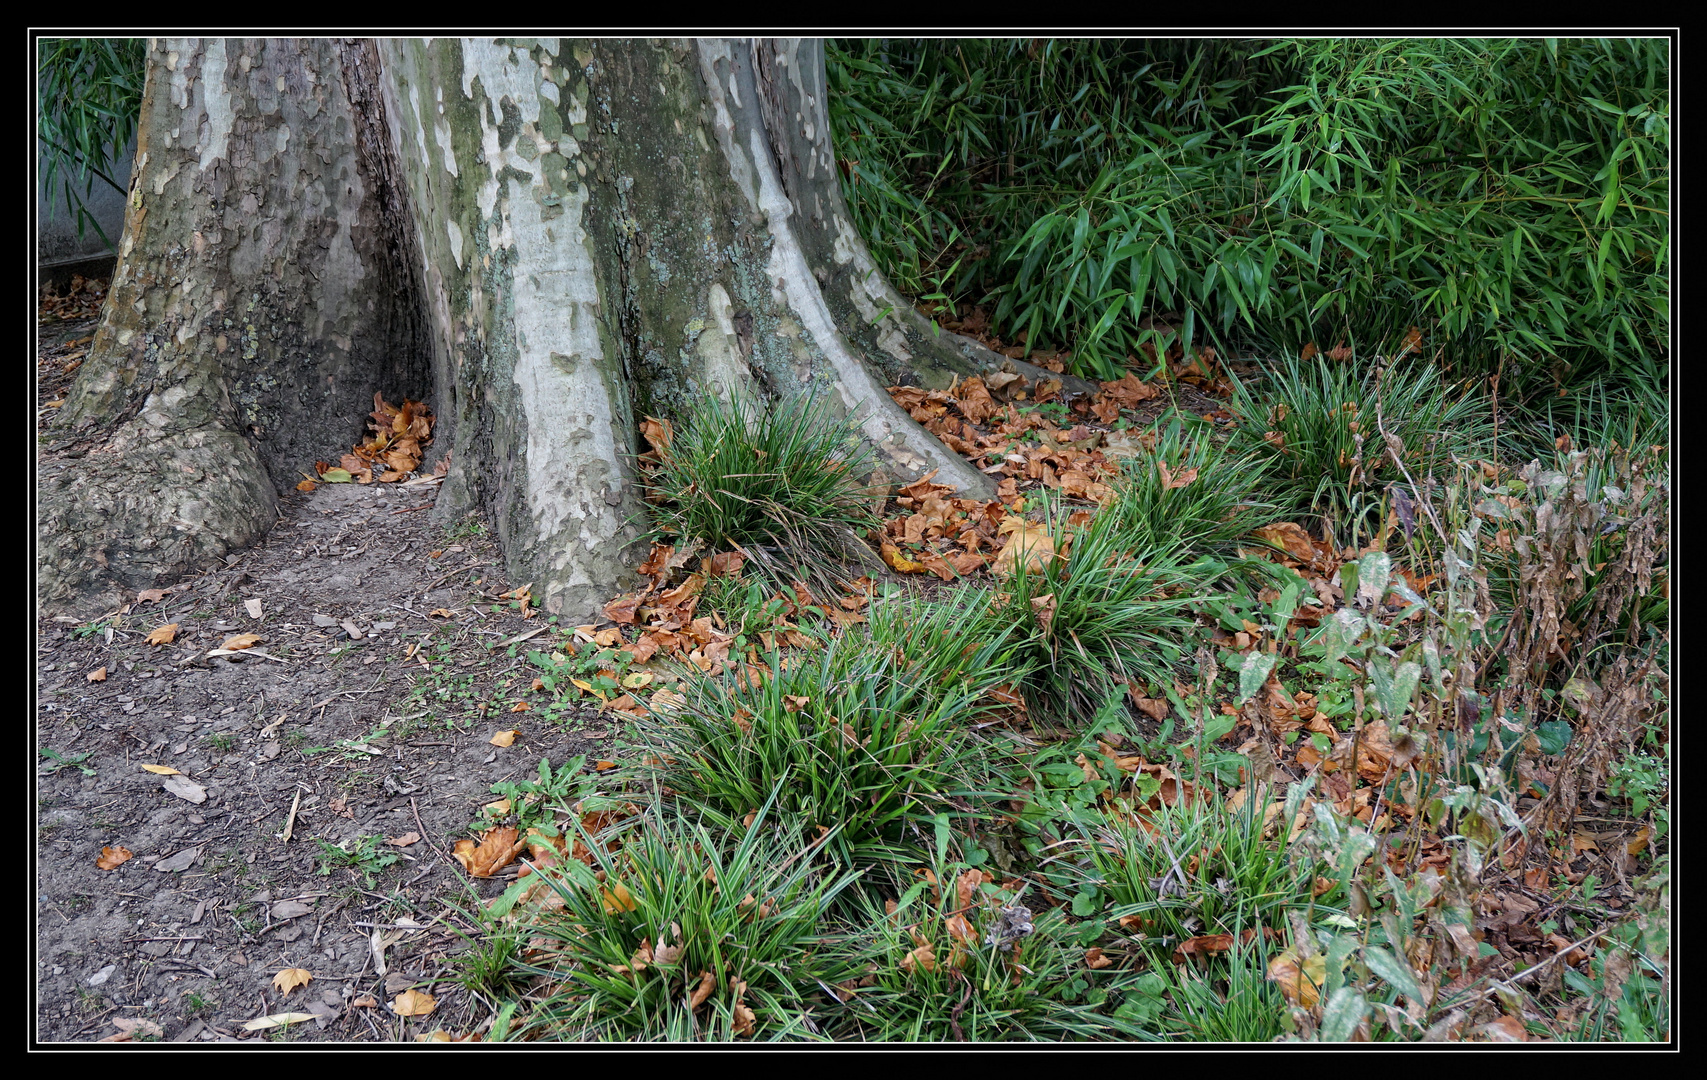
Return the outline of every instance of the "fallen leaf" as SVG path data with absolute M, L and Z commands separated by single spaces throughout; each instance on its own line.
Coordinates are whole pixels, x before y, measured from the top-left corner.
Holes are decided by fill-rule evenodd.
M 103 870 L 112 870 L 133 857 L 133 853 L 127 849 L 122 847 L 102 847 L 100 856 L 97 860 L 97 866 Z
M 508 747 L 512 745 L 520 733 L 519 729 L 500 730 L 488 741 L 492 745 L 503 747 Z
M 305 969 L 292 967 L 280 970 L 272 979 L 273 984 L 281 994 L 288 994 L 296 988 L 307 984 L 313 977 L 311 973 Z
M 1309 563 L 1315 561 L 1316 551 L 1307 534 L 1302 527 L 1292 522 L 1276 522 L 1253 530 L 1253 534 L 1257 539 L 1281 549 L 1300 562 Z
M 1326 965 L 1324 957 L 1319 953 L 1300 963 L 1295 952 L 1287 950 L 1274 958 L 1268 966 L 1268 978 L 1277 984 L 1290 1004 L 1306 1008 L 1314 1007 L 1320 999 L 1320 989 L 1326 977 Z
M 909 973 L 917 970 L 930 971 L 934 970 L 936 963 L 934 949 L 927 944 L 915 948 L 906 954 L 901 961 L 901 968 Z
M 148 644 L 159 645 L 170 644 L 174 639 L 179 627 L 178 623 L 172 623 L 157 628 L 148 634 L 145 640 Z
M 1480 1031 L 1492 1042 L 1521 1042 L 1528 1041 L 1528 1035 L 1521 1020 L 1512 1016 L 1502 1016 L 1481 1026 Z
M 139 592 L 137 596 L 137 602 L 158 602 L 164 599 L 166 595 L 166 590 L 160 589 L 147 589 Z
M 1009 532 L 1008 540 L 991 565 L 991 572 L 998 577 L 1008 577 L 1021 567 L 1028 573 L 1043 572 L 1051 561 L 1060 557 L 1053 539 L 1048 530 L 1017 518 L 1011 517 L 1003 521 L 1002 531 Z
M 1057 600 L 1054 594 L 1032 598 L 1030 604 L 1036 621 L 1045 634 L 1048 634 L 1057 608 Z
M 1087 966 L 1093 969 L 1100 969 L 1112 966 L 1113 960 L 1106 956 L 1100 947 L 1093 947 L 1086 950 L 1085 955 Z
M 456 843 L 452 854 L 472 877 L 481 878 L 490 877 L 498 870 L 512 862 L 526 847 L 526 842 L 519 837 L 518 830 L 513 826 L 500 826 L 487 830 L 482 836 L 478 845 L 472 839 L 464 838 Z
M 393 1011 L 400 1016 L 423 1016 L 432 1012 L 436 1006 L 436 1000 L 429 994 L 415 990 L 408 990 L 398 995 L 392 1002 Z
M 107 667 L 102 667 L 89 673 L 86 677 L 88 682 L 99 682 L 104 681 L 107 677 Z
M 622 911 L 634 911 L 637 906 L 637 902 L 627 888 L 620 882 L 615 882 L 610 889 L 601 891 L 601 900 L 603 909 L 606 914 L 616 914 Z
M 416 843 L 421 839 L 419 834 L 411 831 L 394 838 L 388 838 L 386 842 L 392 846 L 403 847 L 411 846 Z
M 206 800 L 206 789 L 180 775 L 175 774 L 166 777 L 162 785 L 164 789 L 173 794 L 190 802 L 198 804 Z
M 688 1003 L 691 1012 L 696 1009 L 707 1000 L 716 987 L 716 978 L 708 971 L 702 971 L 699 982 L 690 995 Z
M 168 766 L 147 763 L 141 765 L 142 769 L 148 772 L 160 775 L 180 775 L 179 771 Z
M 1176 947 L 1172 955 L 1173 963 L 1182 964 L 1189 958 L 1202 959 L 1214 954 L 1228 951 L 1234 942 L 1231 934 L 1198 935 L 1185 940 Z
M 138 1036 L 154 1038 L 163 1038 L 163 1029 L 156 1023 L 145 1018 L 115 1017 L 111 1022 L 121 1030 L 114 1034 L 98 1040 L 100 1042 L 122 1042 L 129 1041 Z
M 289 1012 L 267 1015 L 246 1022 L 242 1027 L 247 1031 L 258 1031 L 287 1026 L 291 1024 L 315 1020 L 316 1016 L 312 1013 Z
M 261 636 L 251 633 L 246 633 L 229 637 L 219 648 L 226 650 L 243 650 L 251 648 L 262 640 Z

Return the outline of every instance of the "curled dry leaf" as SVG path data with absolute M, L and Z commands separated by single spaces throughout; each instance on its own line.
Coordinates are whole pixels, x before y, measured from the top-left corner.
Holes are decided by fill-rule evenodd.
M 1180 943 L 1173 952 L 1172 959 L 1175 964 L 1183 964 L 1189 958 L 1202 960 L 1211 955 L 1228 951 L 1232 946 L 1234 937 L 1230 934 L 1197 935 Z
M 172 623 L 157 628 L 149 633 L 146 638 L 146 643 L 154 645 L 163 645 L 173 643 L 180 624 Z
M 472 877 L 481 878 L 489 877 L 515 859 L 526 848 L 526 842 L 519 837 L 518 830 L 513 826 L 501 826 L 486 830 L 477 846 L 473 840 L 465 838 L 457 842 L 452 854 Z
M 261 636 L 251 633 L 246 633 L 229 637 L 219 648 L 226 650 L 243 650 L 251 648 L 262 640 Z
M 97 866 L 103 870 L 112 870 L 133 857 L 133 853 L 124 847 L 103 847 L 100 856 L 97 860 Z
M 1047 529 L 1010 516 L 1002 524 L 1001 531 L 1009 533 L 1008 540 L 991 565 L 991 572 L 998 577 L 1008 577 L 1022 567 L 1028 573 L 1043 572 L 1052 560 L 1061 558 L 1054 541 Z
M 311 973 L 304 969 L 292 967 L 280 970 L 272 979 L 273 985 L 283 994 L 288 994 L 296 988 L 307 984 L 313 977 Z
M 104 681 L 107 677 L 107 668 L 103 666 L 89 673 L 86 677 L 88 682 L 99 682 Z
M 1087 966 L 1093 969 L 1100 969 L 1112 966 L 1113 961 L 1105 955 L 1100 947 L 1093 947 L 1086 950 L 1085 955 Z
M 910 973 L 916 970 L 930 971 L 934 970 L 936 963 L 934 949 L 927 944 L 915 948 L 906 954 L 901 961 L 902 969 Z
M 695 1010 L 707 1000 L 716 988 L 716 978 L 710 971 L 702 971 L 699 978 L 699 982 L 689 996 L 688 1003 L 690 1011 Z

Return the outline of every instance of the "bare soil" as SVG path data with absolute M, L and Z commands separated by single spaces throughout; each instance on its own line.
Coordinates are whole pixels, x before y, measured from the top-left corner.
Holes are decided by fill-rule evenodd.
M 532 679 L 508 643 L 544 625 L 511 609 L 496 547 L 471 521 L 453 530 L 433 520 L 434 485 L 348 485 L 291 493 L 265 542 L 170 586 L 163 598 L 87 624 L 47 618 L 37 624 L 35 774 L 37 824 L 34 886 L 36 1037 L 43 1042 L 95 1041 L 148 1020 L 166 1041 L 407 1041 L 436 1029 L 467 1033 L 486 1017 L 454 979 L 454 958 L 475 926 L 461 912 L 502 890 L 508 879 L 470 880 L 449 853 L 492 796 L 491 786 L 608 746 L 613 721 L 588 708 L 549 724 L 505 711 Z M 95 327 L 92 317 L 44 323 L 38 359 L 40 418 L 69 382 L 65 359 Z M 330 848 L 356 849 L 366 836 L 400 860 L 369 872 Z M 432 994 L 437 1007 L 425 1017 L 399 1018 L 390 1005 L 407 988 Z M 245 1022 L 286 1011 L 316 1016 L 273 1031 L 247 1032 Z M 259 655 L 207 656 L 233 635 L 253 633 Z M 314 980 L 285 994 L 272 981 L 283 968 L 305 968 Z M 111 870 L 96 865 L 105 848 L 123 848 L 134 855 Z M 149 632 L 173 622 L 179 626 L 170 644 L 150 644 Z M 510 727 L 522 730 L 514 745 L 500 749 L 487 740 Z M 75 467 L 44 452 L 38 468 Z M 146 771 L 143 765 L 169 766 L 178 777 Z M 132 1038 L 155 1038 L 146 1024 Z

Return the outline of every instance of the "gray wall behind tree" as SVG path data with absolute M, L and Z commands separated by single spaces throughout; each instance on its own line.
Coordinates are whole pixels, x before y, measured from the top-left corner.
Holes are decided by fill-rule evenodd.
M 48 211 L 48 189 L 40 172 L 38 156 L 38 233 L 37 266 L 45 270 L 98 259 L 113 258 L 116 253 L 101 237 L 94 227 L 86 224 L 82 236 L 78 237 L 76 209 L 66 201 L 62 178 L 55 180 L 54 206 L 51 216 Z M 119 243 L 123 227 L 125 195 L 96 176 L 91 192 L 85 197 L 85 204 L 114 246 Z M 131 173 L 135 147 L 134 140 L 106 172 L 116 180 L 127 182 Z

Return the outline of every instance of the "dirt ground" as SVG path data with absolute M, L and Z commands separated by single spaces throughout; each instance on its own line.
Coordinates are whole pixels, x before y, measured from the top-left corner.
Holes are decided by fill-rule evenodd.
M 162 598 L 94 622 L 43 619 L 36 638 L 35 1035 L 42 1042 L 84 1042 L 115 1036 L 170 1041 L 407 1041 L 432 1030 L 468 1033 L 486 1016 L 455 981 L 452 961 L 472 923 L 458 912 L 502 890 L 508 878 L 471 881 L 449 854 L 499 783 L 586 753 L 591 761 L 609 744 L 611 720 L 590 709 L 565 714 L 566 724 L 516 723 L 505 711 L 525 682 L 507 643 L 545 624 L 511 611 L 495 545 L 470 522 L 452 531 L 431 518 L 436 485 L 375 484 L 290 493 L 266 542 L 174 584 Z M 38 362 L 41 417 L 69 381 L 68 361 L 95 327 L 92 317 L 44 323 Z M 390 1004 L 410 988 L 433 995 L 431 1015 L 400 1018 Z M 315 1018 L 266 1031 L 245 1031 L 247 1021 L 289 1011 Z M 207 656 L 237 633 L 261 636 L 248 656 Z M 273 977 L 288 967 L 312 972 L 313 981 L 282 994 Z M 365 851 L 400 855 L 390 866 L 350 865 Z M 126 848 L 133 856 L 110 870 L 98 865 L 106 848 Z M 522 729 L 515 745 L 500 749 L 487 740 L 508 727 Z M 179 626 L 170 644 L 150 644 L 149 632 L 173 622 Z M 43 454 L 41 469 L 67 466 Z

